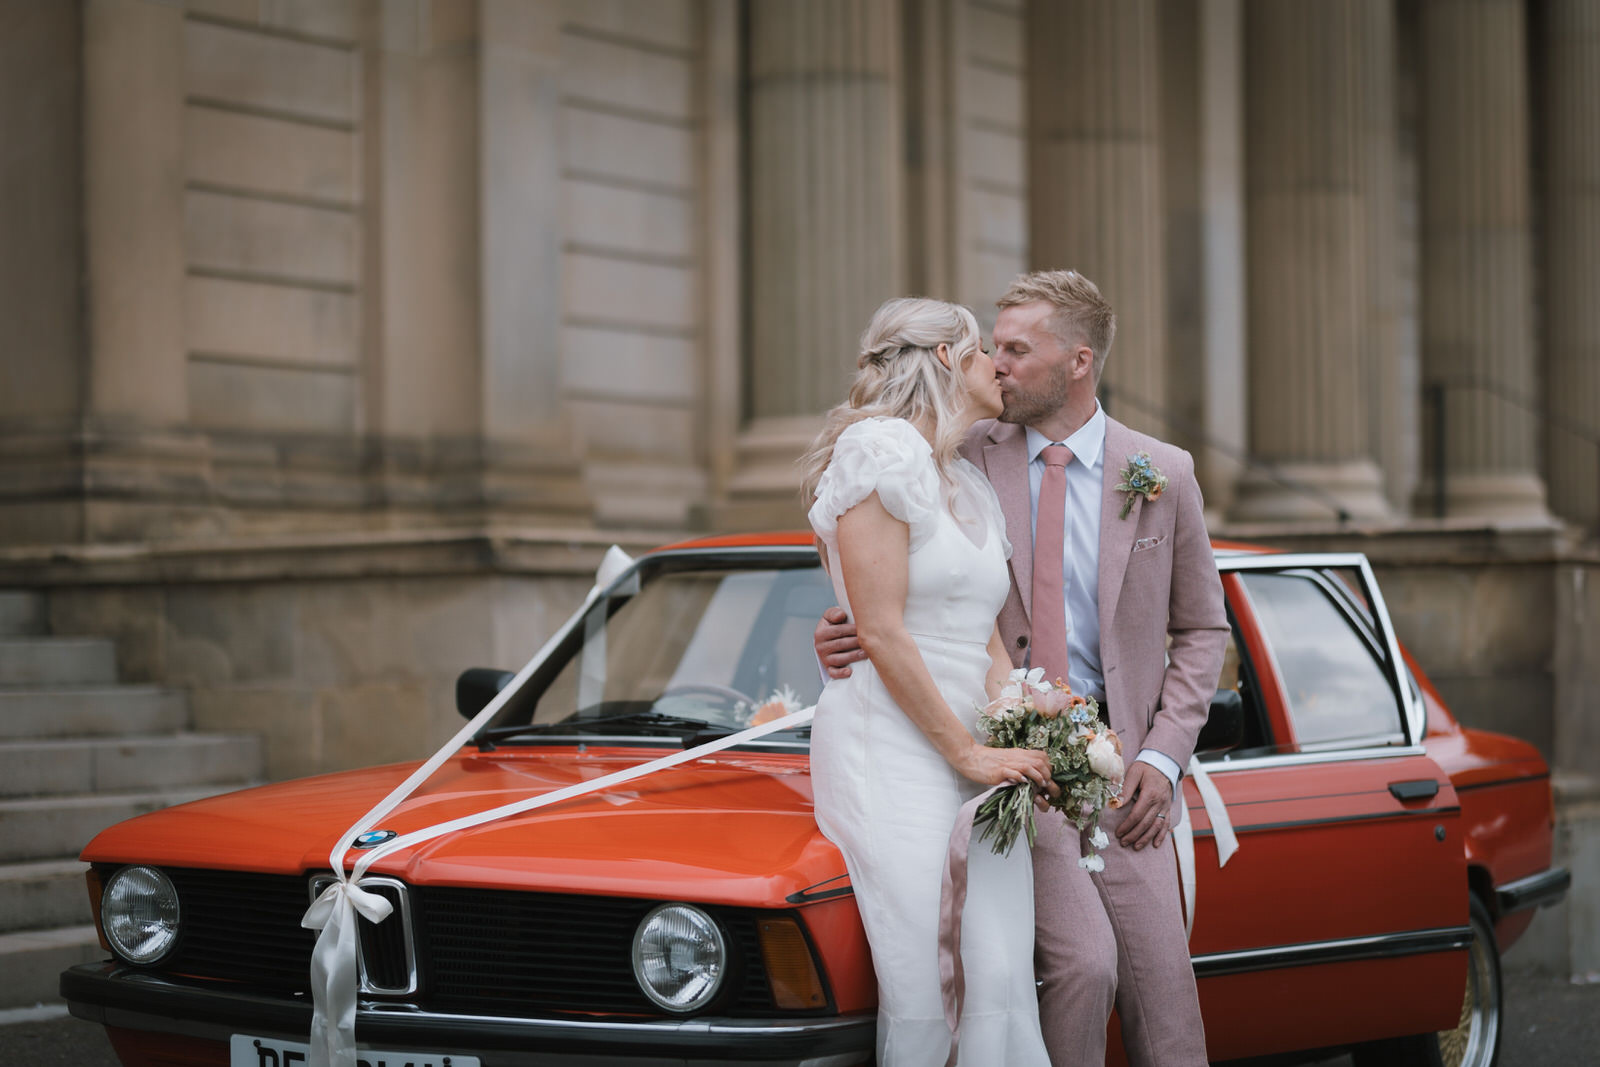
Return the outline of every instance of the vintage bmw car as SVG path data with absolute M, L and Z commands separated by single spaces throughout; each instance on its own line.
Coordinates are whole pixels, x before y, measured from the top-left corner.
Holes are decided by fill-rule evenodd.
M 1546 764 L 1528 743 L 1460 727 L 1397 643 L 1369 566 L 1360 555 L 1281 555 L 1217 546 L 1233 633 L 1201 755 L 1237 835 L 1239 851 L 1220 869 L 1212 822 L 1191 777 L 1185 780 L 1198 872 L 1191 943 L 1212 1060 L 1350 1047 L 1360 1062 L 1493 1064 L 1500 1034 L 1499 954 L 1569 882 L 1551 863 L 1552 803 Z M 370 1067 L 733 1062 L 841 1065 L 871 1060 L 875 999 L 871 962 L 842 860 L 813 822 L 805 730 L 793 728 L 588 796 L 441 837 L 380 859 L 361 883 L 395 904 L 389 919 L 360 925 L 357 1040 Z M 709 538 L 649 553 L 601 590 L 522 671 L 467 670 L 457 688 L 462 713 L 488 717 L 424 786 L 357 845 L 578 783 L 716 738 L 816 698 L 822 682 L 810 634 L 833 595 L 806 535 Z M 308 971 L 314 936 L 299 921 L 330 877 L 330 847 L 413 767 L 389 766 L 272 785 L 144 815 L 101 832 L 82 852 L 107 960 L 66 970 L 60 987 L 75 1016 L 104 1024 L 123 1063 L 278 1067 L 303 1062 L 311 1013 Z

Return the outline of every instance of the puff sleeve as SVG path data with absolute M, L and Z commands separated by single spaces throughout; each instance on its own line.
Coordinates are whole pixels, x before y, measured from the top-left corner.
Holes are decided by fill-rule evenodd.
M 817 487 L 816 499 L 808 514 L 813 529 L 824 542 L 836 546 L 838 517 L 876 492 L 889 514 L 910 526 L 910 549 L 915 550 L 933 535 L 941 505 L 941 485 L 932 457 L 931 446 L 911 424 L 901 419 L 874 417 L 850 425 L 837 438 L 831 460 Z

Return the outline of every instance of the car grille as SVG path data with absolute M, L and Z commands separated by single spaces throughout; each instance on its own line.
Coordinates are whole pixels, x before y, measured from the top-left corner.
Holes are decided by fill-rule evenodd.
M 633 934 L 644 917 L 659 902 L 633 899 L 431 887 L 419 891 L 431 978 L 439 1008 L 484 1011 L 519 1004 L 555 1009 L 661 1014 L 639 989 L 630 970 Z M 739 911 L 717 910 L 717 916 L 730 933 L 735 1010 L 772 1011 L 772 998 L 761 966 L 754 916 Z
M 640 992 L 631 971 L 632 938 L 639 923 L 659 900 L 441 887 L 412 887 L 409 891 L 421 990 L 412 1000 L 435 1010 L 518 1015 L 564 1010 L 659 1015 L 663 1013 Z M 180 899 L 182 936 L 174 955 L 153 970 L 240 982 L 276 993 L 306 993 L 314 933 L 299 926 L 311 898 L 311 883 L 304 877 L 167 868 Z M 729 934 L 730 997 L 718 1010 L 729 1015 L 776 1013 L 763 967 L 757 925 L 761 910 L 708 907 Z M 368 981 L 381 988 L 405 987 L 408 969 L 402 923 L 360 924 L 363 963 Z M 396 902 L 399 889 L 375 884 L 371 888 Z
M 199 976 L 239 980 L 275 991 L 305 991 L 315 933 L 300 926 L 300 921 L 310 903 L 307 882 L 304 877 L 186 869 L 165 869 L 179 896 L 181 937 L 174 956 L 161 963 L 158 969 Z

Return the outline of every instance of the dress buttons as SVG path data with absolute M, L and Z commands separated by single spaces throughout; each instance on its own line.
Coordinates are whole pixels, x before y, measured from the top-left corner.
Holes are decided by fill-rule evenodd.
M 1028 644 L 1028 639 L 1027 635 L 1020 635 L 1017 639 L 1016 643 L 1019 648 L 1025 648 Z

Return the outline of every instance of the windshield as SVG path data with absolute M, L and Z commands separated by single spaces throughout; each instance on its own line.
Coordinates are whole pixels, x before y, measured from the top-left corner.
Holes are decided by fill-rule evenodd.
M 812 633 L 823 610 L 834 602 L 832 590 L 814 555 L 796 553 L 783 560 L 753 558 L 749 565 L 730 564 L 726 557 L 647 559 L 589 608 L 580 624 L 480 736 L 501 743 L 533 742 L 576 734 L 628 735 L 689 739 L 705 732 L 723 733 L 761 723 L 816 703 L 824 680 L 812 647 Z

